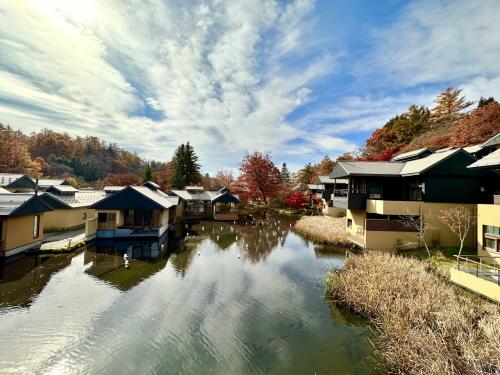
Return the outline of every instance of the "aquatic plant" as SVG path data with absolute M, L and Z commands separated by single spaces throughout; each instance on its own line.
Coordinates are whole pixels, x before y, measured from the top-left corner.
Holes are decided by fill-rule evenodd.
M 369 318 L 378 332 L 379 350 L 394 372 L 404 374 L 500 374 L 500 307 L 470 294 L 449 283 L 427 262 L 380 252 L 371 252 L 363 255 L 356 255 L 348 258 L 342 271 L 328 273 L 326 285 L 326 293 L 339 303 L 348 307 Z
M 326 216 L 303 216 L 296 222 L 295 227 L 296 232 L 318 243 L 331 244 L 341 246 L 349 246 L 350 244 L 347 238 L 347 233 L 346 229 L 345 218 L 334 218 Z

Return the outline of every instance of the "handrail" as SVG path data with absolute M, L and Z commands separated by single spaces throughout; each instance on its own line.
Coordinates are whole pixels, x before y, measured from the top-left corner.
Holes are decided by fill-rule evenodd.
M 500 260 L 500 257 L 489 256 L 469 255 L 453 255 L 457 260 L 457 270 L 461 270 L 460 267 L 460 261 L 465 262 L 465 267 L 464 272 L 467 272 L 470 266 L 468 265 L 473 265 L 475 269 L 476 277 L 481 277 L 485 278 L 484 274 L 480 274 L 485 267 L 485 271 L 489 272 L 493 271 L 493 275 L 487 275 L 496 277 L 496 282 L 500 287 L 500 266 L 497 266 L 495 262 L 493 264 L 483 263 L 483 259 L 486 258 L 493 260 Z M 479 262 L 474 260 L 469 258 L 479 258 Z M 486 278 L 487 280 L 492 281 L 491 278 Z

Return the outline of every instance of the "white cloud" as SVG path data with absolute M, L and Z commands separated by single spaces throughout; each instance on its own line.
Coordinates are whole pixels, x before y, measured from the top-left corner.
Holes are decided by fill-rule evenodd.
M 0 14 L 0 120 L 24 131 L 33 131 L 47 127 L 80 135 L 97 135 L 138 151 L 144 156 L 159 159 L 169 158 L 175 146 L 189 140 L 199 153 L 205 168 L 212 171 L 227 163 L 228 157 L 237 163 L 246 150 L 272 150 L 276 155 L 285 150 L 287 141 L 304 135 L 304 131 L 287 122 L 286 116 L 309 100 L 311 83 L 331 72 L 333 64 L 331 57 L 323 53 L 317 54 L 298 70 L 280 62 L 280 56 L 300 53 L 300 40 L 313 21 L 310 16 L 315 3 L 311 0 L 297 0 L 285 5 L 272 0 L 244 1 L 175 2 L 154 0 L 125 3 L 118 1 L 68 2 L 61 0 L 23 2 L 7 1 Z

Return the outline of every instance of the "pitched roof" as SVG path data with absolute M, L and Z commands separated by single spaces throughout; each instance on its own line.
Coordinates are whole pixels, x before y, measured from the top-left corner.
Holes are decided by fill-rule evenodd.
M 106 192 L 117 192 L 122 190 L 127 187 L 125 186 L 106 186 L 102 189 Z
M 167 209 L 178 204 L 179 200 L 179 197 L 170 196 L 159 190 L 155 190 L 146 186 L 127 186 L 122 189 L 112 194 L 108 194 L 102 199 L 91 206 L 91 208 L 100 209 L 137 209 L 141 208 L 146 209 L 153 209 L 162 208 Z
M 75 188 L 76 192 L 71 195 L 62 195 L 54 194 L 51 192 L 44 192 L 41 196 L 42 198 L 47 197 L 54 199 L 63 204 L 67 208 L 88 207 L 98 202 L 106 197 L 106 192 L 102 190 L 76 190 Z M 50 205 L 50 201 L 46 202 Z
M 0 194 L 10 194 L 11 192 L 1 187 L 0 188 Z
M 39 179 L 38 182 L 38 186 L 41 188 L 47 188 L 51 186 L 65 185 L 66 184 L 67 186 L 67 181 L 64 179 Z
M 483 148 L 482 145 L 483 144 L 477 144 L 479 145 L 475 145 L 462 148 L 467 152 L 473 154 L 478 152 Z
M 46 190 L 50 191 L 49 190 L 56 192 L 65 193 L 75 193 L 79 190 L 70 185 L 57 185 L 55 186 L 51 186 Z
M 0 173 L 0 186 L 6 186 L 25 175 L 22 174 L 4 173 Z
M 331 177 L 336 178 L 350 176 L 398 176 L 405 163 L 401 162 L 392 162 L 370 161 L 339 161 L 332 172 Z
M 395 161 L 401 161 L 403 160 L 417 157 L 422 154 L 428 152 L 432 153 L 432 151 L 425 147 L 419 149 L 399 154 L 395 156 L 390 160 Z
M 467 167 L 469 168 L 488 168 L 499 167 L 500 169 L 500 149 L 499 149 L 482 158 L 472 164 Z
M 493 146 L 498 145 L 500 144 L 500 132 L 498 133 L 486 141 L 482 144 L 481 143 L 481 148 Z
M 462 149 L 452 149 L 448 150 L 434 153 L 424 158 L 408 161 L 406 162 L 404 166 L 400 172 L 401 175 L 410 175 L 419 174 L 424 172 L 433 166 L 437 164 L 451 156 L 460 151 Z
M 44 212 L 53 210 L 39 198 L 40 197 L 32 193 L 9 193 L 7 194 L 0 194 L 0 216 L 20 216 L 24 215 Z
M 335 183 L 335 180 L 333 179 L 329 176 L 317 176 L 317 183 L 326 184 L 326 183 L 331 184 Z
M 179 198 L 170 196 L 161 191 L 157 190 L 153 190 L 145 186 L 129 186 L 134 190 L 165 208 L 169 208 L 173 206 L 178 204 Z

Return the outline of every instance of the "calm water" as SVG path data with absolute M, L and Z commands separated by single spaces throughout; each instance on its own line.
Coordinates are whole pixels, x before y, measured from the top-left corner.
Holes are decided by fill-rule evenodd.
M 365 374 L 379 373 L 369 340 L 370 332 L 364 321 L 336 307 L 325 300 L 322 284 L 327 269 L 342 267 L 344 251 L 316 247 L 291 231 L 287 220 L 272 219 L 255 227 L 204 223 L 192 228 L 198 235 L 177 244 L 162 247 L 151 243 L 109 243 L 74 254 L 25 257 L 0 267 L 0 373 L 79 374 Z M 124 250 L 132 257 L 129 270 L 123 267 Z

